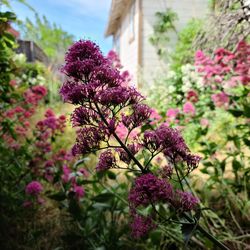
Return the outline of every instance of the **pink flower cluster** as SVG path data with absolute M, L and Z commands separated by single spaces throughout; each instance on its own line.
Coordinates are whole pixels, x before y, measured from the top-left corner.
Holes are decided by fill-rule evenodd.
M 183 106 L 183 112 L 186 114 L 191 114 L 189 115 L 194 116 L 195 114 L 196 109 L 195 108 L 193 104 L 191 103 L 193 102 L 188 102 L 190 101 L 186 102 Z
M 104 152 L 100 155 L 98 165 L 97 163 L 96 170 L 99 171 L 103 171 L 107 170 L 111 168 L 116 165 L 116 160 L 111 150 L 108 150 Z
M 141 216 L 139 215 L 135 215 L 133 218 L 132 224 L 131 225 L 132 231 L 131 233 L 134 238 L 138 239 L 146 235 L 147 235 L 147 233 L 156 228 L 156 224 L 153 222 L 152 218 L 148 217 Z
M 114 50 L 110 50 L 112 51 L 109 51 L 107 55 L 107 59 L 110 60 L 114 67 L 120 70 L 123 68 L 123 67 L 120 60 L 118 55 L 117 54 Z M 128 71 L 126 70 L 121 72 L 121 76 L 123 80 L 123 85 L 126 86 L 124 85 L 129 85 L 131 83 L 132 77 Z
M 219 107 L 223 107 L 227 108 L 230 102 L 229 94 L 227 92 L 229 88 L 233 88 L 239 84 L 246 85 L 250 85 L 250 46 L 244 41 L 240 41 L 237 46 L 235 52 L 231 52 L 225 49 L 221 48 L 217 49 L 215 52 L 214 58 L 210 58 L 201 51 L 197 51 L 195 58 L 195 64 L 199 72 L 202 74 L 207 85 L 209 87 L 213 90 L 218 90 L 218 93 L 212 95 L 211 97 L 213 102 L 215 106 Z
M 186 95 L 187 100 L 193 103 L 199 102 L 197 101 L 199 100 L 198 93 L 194 90 L 189 90 L 187 93 L 187 97 Z
M 143 144 L 145 148 L 146 148 L 151 152 L 162 151 L 166 157 L 171 163 L 181 161 L 187 162 L 185 163 L 192 168 L 196 168 L 201 158 L 197 156 L 190 154 L 190 151 L 181 135 L 179 131 L 171 128 L 163 124 L 154 131 L 145 131 L 144 136 Z
M 178 190 L 176 192 L 175 198 L 172 203 L 175 207 L 176 209 L 181 211 L 182 212 L 189 211 L 195 209 L 199 203 L 200 202 L 198 198 L 193 196 L 192 194 L 188 192 L 185 192 Z
M 136 209 L 141 206 L 145 207 L 149 205 L 154 205 L 160 202 L 168 203 L 170 207 L 174 208 L 180 212 L 188 211 L 192 210 L 196 208 L 199 202 L 199 200 L 190 193 L 178 190 L 174 191 L 172 185 L 167 181 L 163 179 L 157 177 L 151 173 L 145 174 L 136 178 L 134 185 L 130 191 L 129 196 L 129 201 L 131 214 L 133 219 L 132 228 L 133 233 L 135 238 L 141 237 L 157 226 L 153 223 L 150 217 L 142 217 L 137 214 Z M 145 222 L 148 222 L 148 228 L 145 224 Z M 137 229 L 140 232 L 136 232 Z
M 16 99 L 12 102 L 11 108 L 10 108 L 3 113 L 3 120 L 8 119 L 12 121 L 15 124 L 14 127 L 15 134 L 20 137 L 25 137 L 28 132 L 30 127 L 30 123 L 27 119 L 31 117 L 35 112 L 35 109 L 40 101 L 42 100 L 47 93 L 47 91 L 45 87 L 37 85 L 32 87 L 28 89 L 24 92 L 23 97 L 19 97 L 20 100 Z M 18 149 L 20 146 L 18 141 L 16 137 L 14 139 L 12 134 L 6 131 L 3 137 L 8 146 L 14 149 Z M 0 130 L 2 130 L 3 129 L 1 125 L 0 126 Z
M 132 114 L 130 115 L 123 115 L 122 118 L 122 122 L 125 126 L 127 128 L 130 130 L 131 130 L 142 125 L 142 124 L 150 118 L 152 110 L 146 105 L 144 104 L 136 104 L 132 106 Z
M 43 188 L 40 182 L 36 181 L 33 181 L 28 184 L 27 185 L 25 189 L 26 194 L 34 196 L 36 196 L 40 194 L 42 192 Z
M 144 97 L 134 88 L 126 84 L 124 78 L 118 69 L 120 65 L 114 66 L 111 59 L 103 56 L 98 46 L 90 41 L 84 40 L 80 40 L 71 46 L 65 57 L 66 62 L 62 70 L 68 77 L 59 91 L 64 101 L 78 106 L 71 117 L 73 125 L 78 127 L 76 142 L 72 149 L 73 155 L 95 153 L 99 150 L 108 149 L 100 154 L 98 163 L 96 167 L 96 171 L 103 171 L 113 168 L 119 168 L 119 164 L 127 165 L 127 170 L 138 171 L 141 175 L 136 178 L 134 185 L 129 194 L 129 200 L 131 211 L 134 221 L 132 226 L 134 231 L 139 232 L 134 236 L 138 237 L 144 234 L 154 227 L 151 223 L 151 218 L 144 218 L 137 215 L 136 210 L 139 206 L 146 206 L 160 202 L 166 202 L 172 205 L 175 198 L 175 193 L 171 184 L 167 181 L 152 174 L 150 169 L 151 165 L 150 162 L 156 155 L 160 154 L 167 160 L 170 165 L 175 164 L 180 162 L 185 163 L 189 171 L 196 167 L 200 160 L 200 156 L 192 155 L 179 131 L 163 124 L 155 129 L 151 119 L 153 111 L 147 105 L 142 103 Z M 137 158 L 137 154 L 141 150 L 151 154 L 153 158 L 143 165 Z M 194 93 L 190 93 L 190 100 L 185 107 L 185 112 L 194 115 L 195 111 L 191 101 L 195 102 L 197 97 Z M 70 176 L 70 171 L 66 166 L 63 170 L 63 180 L 70 181 L 75 180 Z M 134 130 L 147 124 L 149 128 L 136 133 L 136 139 L 130 136 Z M 187 207 L 187 201 L 193 201 L 184 196 L 179 204 Z M 171 174 L 170 169 L 164 169 L 169 178 Z M 123 134 L 121 137 L 118 132 L 121 125 Z M 153 119 L 161 119 L 154 112 Z M 116 160 L 116 155 L 118 155 L 120 161 Z M 115 57 L 112 53 L 108 56 Z M 194 208 L 196 205 L 188 206 Z
M 37 148 L 41 151 L 45 153 L 47 153 L 51 151 L 51 143 L 50 141 L 52 137 L 53 136 L 57 133 L 61 133 L 63 132 L 66 125 L 66 117 L 63 115 L 58 116 L 60 117 L 56 117 L 54 113 L 51 109 L 48 109 L 45 114 L 45 119 L 38 121 L 36 125 L 37 130 L 36 132 L 36 136 L 37 140 L 35 144 Z
M 196 109 L 193 103 L 196 102 L 191 97 L 192 101 L 186 101 L 183 106 L 183 109 L 181 110 L 178 108 L 169 108 L 166 113 L 166 118 L 167 123 L 172 123 L 177 124 L 180 122 L 180 118 L 181 118 L 184 116 L 192 117 L 195 116 L 196 112 Z M 188 100 L 188 97 L 187 98 Z M 198 102 L 198 99 L 197 100 Z
M 44 203 L 44 201 L 41 197 L 40 195 L 43 190 L 43 187 L 41 183 L 37 181 L 31 181 L 31 182 L 27 184 L 25 188 L 25 192 L 28 197 L 27 197 L 28 199 L 24 201 L 23 206 L 23 207 L 28 208 L 32 207 L 36 204 L 40 205 Z
M 129 197 L 129 201 L 132 208 L 136 208 L 141 205 L 146 206 L 152 203 L 154 204 L 161 201 L 165 201 L 166 202 L 171 200 L 173 196 L 173 189 L 171 185 L 165 180 L 158 178 L 154 175 L 150 173 L 149 174 L 145 174 L 139 177 L 135 180 L 134 187 L 130 190 Z
M 47 89 L 43 86 L 37 85 L 38 86 L 34 86 L 24 92 L 24 98 L 26 103 L 29 104 L 34 105 L 34 106 L 38 105 L 39 101 L 41 101 L 47 93 Z
M 229 101 L 230 101 L 229 97 L 226 93 L 222 92 L 219 93 L 215 94 L 214 93 L 211 97 L 212 101 L 213 101 L 215 106 L 219 107 L 223 107 L 227 108 L 229 105 Z
M 50 182 L 53 182 L 55 175 L 60 167 L 63 166 L 63 167 L 67 167 L 66 163 L 67 164 L 69 164 L 73 159 L 72 155 L 70 153 L 63 149 L 58 150 L 60 151 L 54 152 L 52 156 L 50 154 L 49 156 L 46 154 L 40 155 L 40 151 L 36 152 L 37 154 L 37 161 L 34 165 L 33 167 L 37 165 L 38 167 L 41 163 L 42 164 L 44 168 L 42 168 L 42 175 L 44 175 L 45 179 Z

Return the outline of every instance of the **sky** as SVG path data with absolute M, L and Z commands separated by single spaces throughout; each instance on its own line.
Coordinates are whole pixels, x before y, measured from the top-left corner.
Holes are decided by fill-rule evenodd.
M 90 39 L 97 43 L 101 48 L 104 53 L 106 53 L 111 49 L 112 45 L 112 38 L 104 38 L 104 35 L 108 20 L 110 5 L 111 7 L 111 0 L 26 0 L 26 2 L 36 10 L 41 16 L 45 15 L 50 22 L 54 22 L 58 25 L 64 30 L 75 36 L 77 40 L 81 38 L 84 39 Z M 34 15 L 30 9 L 23 5 L 19 3 L 13 1 L 12 6 L 19 19 L 23 20 L 27 17 L 34 21 Z

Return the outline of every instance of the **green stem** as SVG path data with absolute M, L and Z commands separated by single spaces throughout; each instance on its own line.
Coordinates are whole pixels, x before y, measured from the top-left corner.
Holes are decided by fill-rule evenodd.
M 212 235 L 209 233 L 203 228 L 198 224 L 196 228 L 205 236 L 212 242 L 221 249 L 226 250 L 230 250 L 230 249 L 219 241 Z M 184 214 L 184 216 L 189 222 L 193 222 L 193 220 L 186 214 Z
M 115 138 L 117 141 L 129 156 L 135 163 L 140 169 L 142 173 L 145 173 L 145 170 L 141 164 L 130 151 L 118 136 L 114 131 L 113 133 L 112 133 Z M 98 105 L 95 103 L 96 108 L 102 120 L 108 128 L 108 124 L 109 125 L 107 121 L 103 115 Z
M 173 162 L 174 168 L 178 178 L 182 191 L 184 192 L 184 187 L 183 189 L 182 181 L 179 174 L 177 166 L 175 162 L 175 160 L 173 160 Z

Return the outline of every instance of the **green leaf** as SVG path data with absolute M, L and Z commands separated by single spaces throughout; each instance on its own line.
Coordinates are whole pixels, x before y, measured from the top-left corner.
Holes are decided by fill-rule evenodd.
M 113 193 L 103 193 L 101 194 L 100 194 L 92 198 L 93 201 L 99 202 L 103 203 L 102 202 L 106 203 L 104 202 L 108 202 L 110 201 L 115 197 Z
M 226 160 L 222 160 L 224 161 L 220 162 L 220 166 L 223 173 L 224 173 L 226 164 Z
M 250 106 L 249 105 L 245 105 L 244 108 L 244 116 L 247 116 L 245 117 L 250 118 Z
M 116 174 L 114 172 L 110 171 L 108 171 L 107 174 L 109 179 L 115 180 L 116 178 Z
M 15 13 L 7 11 L 8 12 L 0 12 L 0 20 L 4 20 L 9 21 L 7 20 L 14 21 L 15 21 L 16 17 Z
M 93 204 L 93 206 L 94 208 L 102 210 L 109 209 L 111 208 L 111 205 L 106 203 L 103 203 L 97 202 Z
M 90 159 L 86 157 L 86 158 L 81 159 L 76 162 L 73 167 L 75 169 L 80 165 L 83 163 L 84 163 Z
M 202 162 L 203 165 L 209 167 L 209 166 L 213 166 L 213 164 L 209 161 L 205 161 L 207 162 Z
M 158 245 L 160 241 L 162 236 L 162 232 L 159 230 L 154 230 L 154 231 L 150 233 L 150 238 L 153 244 L 157 245 L 157 243 Z
M 152 126 L 149 124 L 145 124 L 147 125 L 143 125 L 141 128 L 141 131 L 142 133 L 146 131 L 147 130 L 152 129 Z
M 234 137 L 233 141 L 236 147 L 236 148 L 240 150 L 240 145 L 241 147 L 240 143 L 240 139 L 238 137 Z
M 105 177 L 106 173 L 105 172 L 107 171 L 98 171 L 96 174 L 98 179 L 101 179 Z
M 66 194 L 63 192 L 59 192 L 48 196 L 49 198 L 57 201 L 62 201 L 66 199 Z
M 4 34 L 5 38 L 6 39 L 10 42 L 13 42 L 14 44 L 15 40 L 15 37 L 10 33 L 5 32 Z
M 243 115 L 243 111 L 242 110 L 232 109 L 228 109 L 228 112 L 232 114 L 233 116 L 238 117 L 242 116 Z
M 208 170 L 205 168 L 201 169 L 200 171 L 205 174 L 209 174 Z
M 197 223 L 186 223 L 181 225 L 183 226 L 181 227 L 183 236 L 184 238 L 185 245 L 186 247 L 188 243 L 194 232 L 197 225 Z
M 242 167 L 241 163 L 237 160 L 235 158 L 232 163 L 233 170 L 236 172 Z
M 246 146 L 250 147 L 250 140 L 246 138 L 243 139 L 243 140 Z
M 73 217 L 77 219 L 81 219 L 81 217 L 82 213 L 81 208 L 78 202 L 73 196 L 73 194 L 69 201 L 69 211 L 72 215 Z

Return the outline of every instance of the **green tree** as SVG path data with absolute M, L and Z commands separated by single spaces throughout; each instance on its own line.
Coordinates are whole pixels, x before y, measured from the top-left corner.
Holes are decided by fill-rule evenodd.
M 10 5 L 11 0 L 1 0 L 0 3 L 0 7 L 3 5 L 8 7 L 11 8 L 11 3 Z M 17 0 L 15 1 L 26 5 L 27 6 L 29 6 L 26 1 L 27 0 Z
M 30 40 L 35 42 L 38 46 L 42 48 L 53 64 L 54 63 L 61 62 L 65 52 L 70 44 L 73 44 L 74 36 L 65 31 L 59 26 L 54 23 L 50 23 L 44 15 L 41 19 L 37 13 L 35 15 L 35 20 L 34 24 L 28 17 L 20 26 L 22 35 L 24 39 Z

